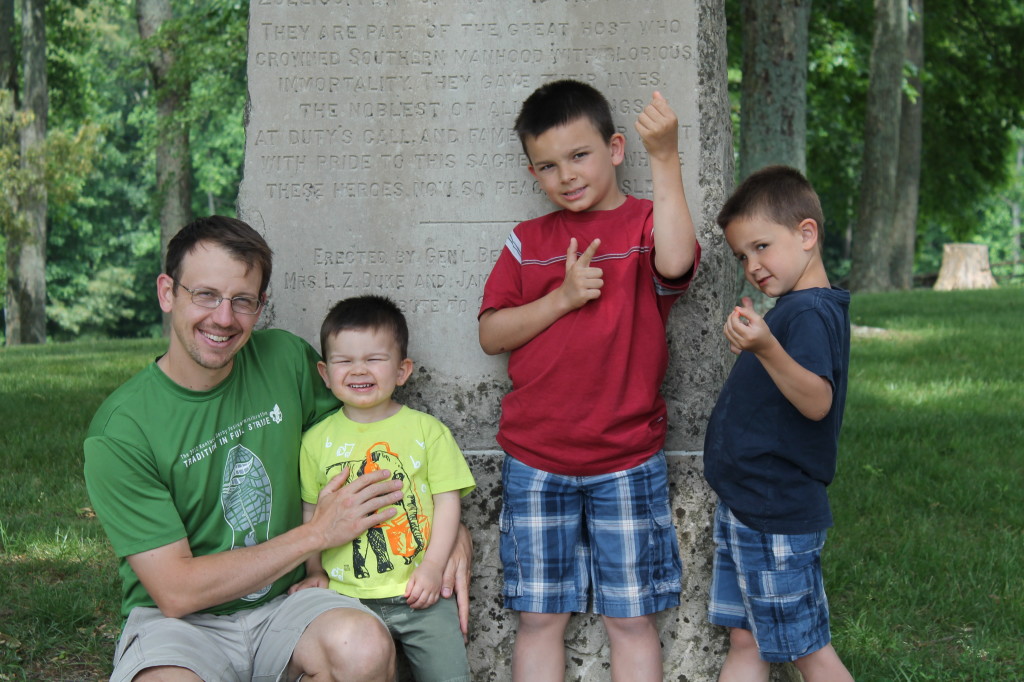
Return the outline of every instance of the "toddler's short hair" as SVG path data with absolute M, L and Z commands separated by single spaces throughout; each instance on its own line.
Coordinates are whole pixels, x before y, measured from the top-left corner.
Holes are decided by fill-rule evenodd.
M 809 181 L 796 169 L 780 165 L 764 167 L 753 173 L 744 180 L 725 203 L 717 217 L 717 222 L 723 230 L 735 219 L 758 216 L 793 229 L 809 217 L 817 223 L 819 234 L 819 246 L 823 240 L 824 218 L 819 198 Z
M 605 141 L 610 140 L 615 133 L 610 107 L 606 99 L 598 90 L 587 84 L 569 79 L 545 83 L 534 91 L 524 102 L 515 123 L 515 130 L 519 137 L 525 152 L 527 138 L 535 138 L 552 128 L 567 124 L 580 118 L 588 118 Z
M 401 355 L 400 360 L 408 357 L 409 332 L 405 317 L 396 304 L 389 297 L 374 295 L 365 295 L 341 300 L 334 305 L 326 316 L 321 326 L 320 339 L 322 357 L 326 360 L 328 352 L 328 344 L 330 337 L 344 330 L 376 330 L 390 332 L 394 337 Z

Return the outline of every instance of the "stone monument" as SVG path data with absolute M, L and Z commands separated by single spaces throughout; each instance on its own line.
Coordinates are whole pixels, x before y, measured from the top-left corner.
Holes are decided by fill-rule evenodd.
M 463 502 L 463 516 L 476 544 L 469 653 L 475 680 L 508 680 L 516 617 L 500 607 L 501 572 L 497 549 L 501 453 L 495 442 L 501 398 L 508 389 L 504 358 L 487 357 L 478 347 L 476 318 L 486 278 L 514 224 L 553 210 L 527 170 L 528 162 L 512 126 L 522 100 L 542 83 L 564 77 L 589 82 L 605 94 L 628 144 L 619 182 L 628 194 L 651 197 L 649 161 L 632 123 L 656 89 L 663 93 L 680 118 L 680 157 L 686 191 L 704 254 L 694 286 L 675 306 L 668 331 L 672 363 L 663 390 L 669 404 L 672 501 L 686 573 L 682 607 L 659 615 L 667 680 L 714 680 L 725 646 L 724 632 L 706 625 L 706 596 L 711 564 L 710 525 L 713 497 L 702 480 L 700 455 L 705 422 L 732 359 L 719 332 L 736 294 L 735 265 L 713 220 L 732 184 L 732 144 L 726 81 L 724 8 L 712 0 L 251 0 L 250 10 L 245 168 L 238 214 L 266 236 L 276 255 L 264 325 L 290 329 L 317 345 L 318 324 L 336 300 L 365 293 L 389 294 L 404 309 L 411 327 L 410 354 L 418 368 L 398 399 L 437 416 L 451 427 L 478 479 L 478 489 Z M 567 680 L 600 680 L 609 678 L 607 640 L 596 616 L 574 616 L 567 634 Z

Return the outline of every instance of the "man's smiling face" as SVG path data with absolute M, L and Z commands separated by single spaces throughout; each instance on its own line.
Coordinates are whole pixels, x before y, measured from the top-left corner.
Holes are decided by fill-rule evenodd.
M 177 383 L 196 390 L 206 390 L 218 384 L 230 374 L 234 356 L 247 342 L 260 315 L 239 314 L 232 310 L 230 301 L 224 299 L 216 309 L 204 308 L 193 303 L 191 294 L 172 280 L 167 274 L 158 277 L 158 292 L 162 309 L 171 315 L 171 335 L 168 352 L 158 363 L 166 374 Z M 261 271 L 258 267 L 249 268 L 245 263 L 234 258 L 221 246 L 208 242 L 200 242 L 183 258 L 178 283 L 194 291 L 205 290 L 225 299 L 240 296 L 260 298 Z

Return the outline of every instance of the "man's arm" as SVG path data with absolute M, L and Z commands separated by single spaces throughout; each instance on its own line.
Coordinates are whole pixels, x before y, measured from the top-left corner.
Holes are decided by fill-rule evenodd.
M 654 262 L 657 272 L 667 280 L 679 279 L 690 271 L 694 263 L 696 242 L 695 231 L 683 188 L 678 152 L 678 119 L 668 103 L 659 92 L 655 92 L 651 101 L 637 119 L 636 128 L 649 154 L 653 184 Z
M 364 475 L 346 485 L 347 468 L 325 486 L 318 499 L 315 512 L 309 522 L 258 545 L 204 556 L 194 556 L 187 539 L 126 557 L 128 562 L 149 594 L 166 617 L 179 617 L 239 598 L 261 589 L 324 549 L 345 544 L 369 529 L 394 515 L 395 510 L 390 506 L 401 499 L 400 481 L 390 481 L 390 472 L 383 470 Z
M 511 351 L 523 346 L 567 313 L 599 297 L 603 281 L 601 268 L 590 267 L 591 260 L 600 245 L 600 239 L 595 239 L 583 254 L 577 257 L 577 240 L 572 238 L 567 250 L 565 279 L 559 287 L 541 298 L 521 306 L 498 309 L 488 309 L 481 314 L 479 324 L 479 343 L 486 354 L 493 355 Z
M 447 599 L 455 596 L 458 608 L 460 628 L 464 636 L 464 640 L 468 640 L 469 600 L 473 551 L 473 543 L 471 535 L 465 525 L 460 523 L 457 537 L 442 578 L 442 587 L 441 596 Z
M 833 393 L 832 385 L 827 379 L 812 372 L 801 365 L 789 355 L 772 333 L 763 319 L 753 308 L 751 299 L 744 297 L 742 306 L 736 306 L 724 325 L 724 333 L 730 344 L 730 349 L 737 354 L 744 350 L 754 353 L 786 399 L 805 417 L 815 422 L 825 418 L 831 409 Z

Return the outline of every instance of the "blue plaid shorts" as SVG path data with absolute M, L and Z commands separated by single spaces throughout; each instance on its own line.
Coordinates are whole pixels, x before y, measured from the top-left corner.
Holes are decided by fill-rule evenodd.
M 667 463 L 661 450 L 643 464 L 624 471 L 592 476 L 564 476 L 537 470 L 506 455 L 503 466 L 503 505 L 500 516 L 500 550 L 504 575 L 504 607 L 522 612 L 543 613 L 586 612 L 592 584 L 593 612 L 612 617 L 639 617 L 677 606 L 681 589 L 682 565 L 668 498 Z
M 710 622 L 718 625 L 750 630 L 756 640 L 763 660 L 771 662 L 793 661 L 816 651 L 830 643 L 829 611 L 822 578 L 820 559 L 826 536 L 825 530 L 812 533 L 788 535 L 761 533 L 742 524 L 724 504 L 720 503 L 716 511 L 713 531 L 716 548 L 708 612 Z

